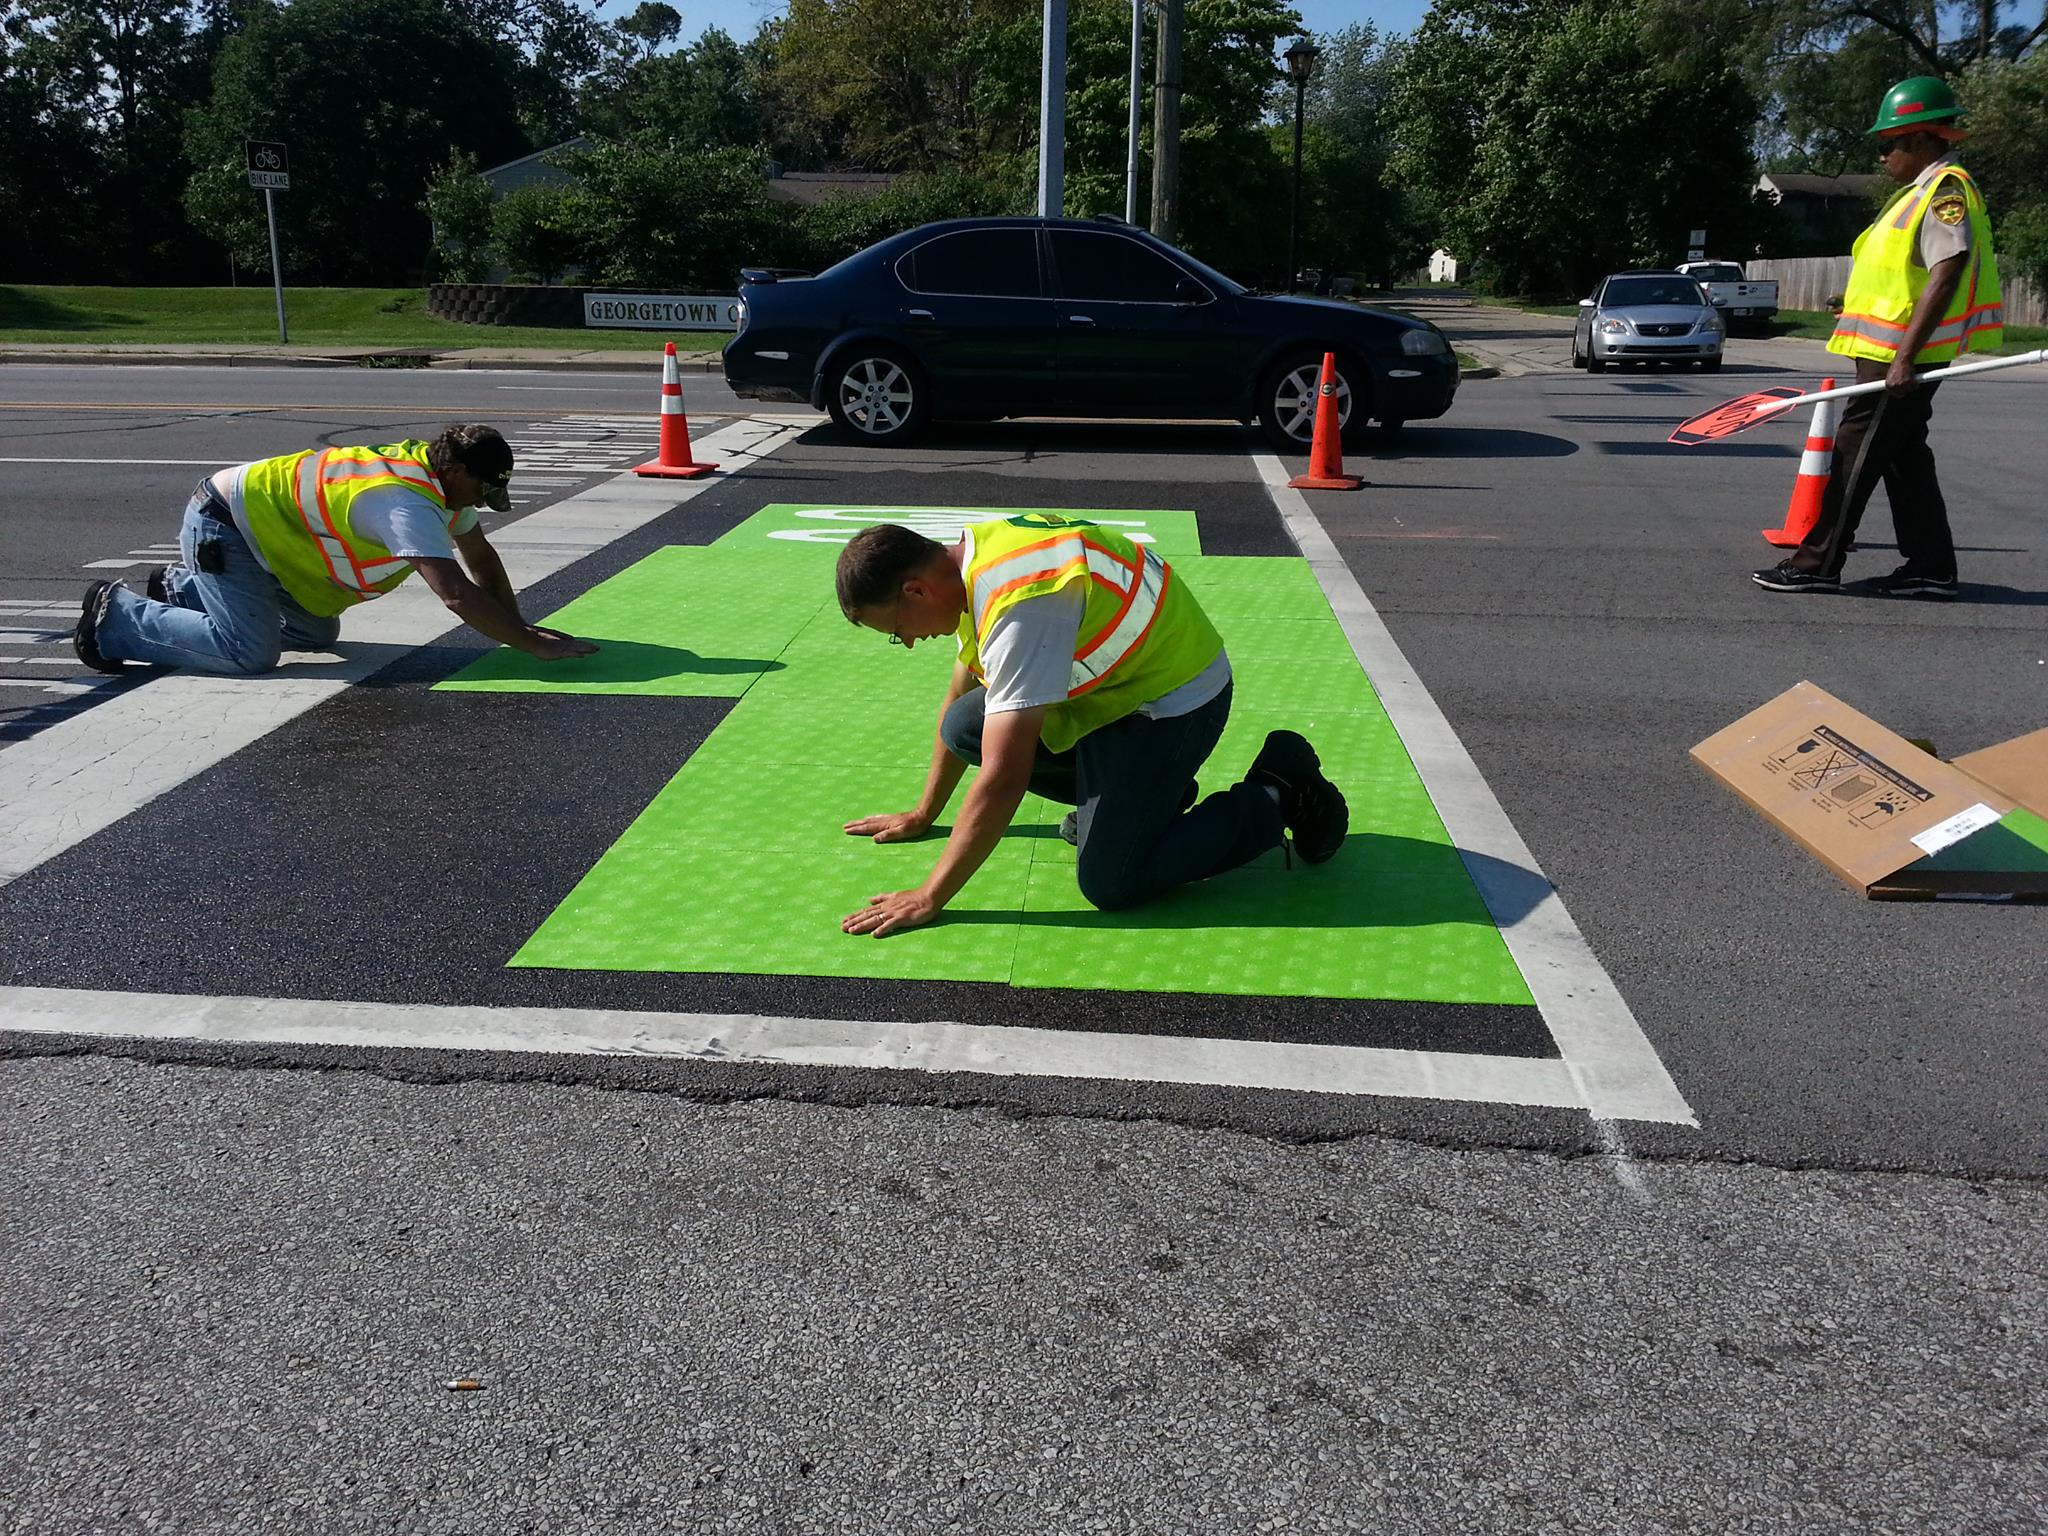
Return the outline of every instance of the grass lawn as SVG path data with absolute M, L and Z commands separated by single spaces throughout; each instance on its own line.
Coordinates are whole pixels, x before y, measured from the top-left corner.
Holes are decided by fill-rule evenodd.
M 1826 340 L 1834 333 L 1835 317 L 1825 311 L 1781 310 L 1772 322 L 1771 335 Z M 2048 347 L 2048 327 L 2007 325 L 2004 329 L 2002 344 L 1989 355 L 2009 355 Z
M 0 286 L 0 343 L 275 345 L 276 325 L 274 290 L 264 286 L 233 288 L 152 288 Z M 520 347 L 658 351 L 671 339 L 681 351 L 714 350 L 730 339 L 730 333 L 697 331 L 609 330 L 472 325 L 431 318 L 424 313 L 425 296 L 421 290 L 287 288 L 283 297 L 292 345 L 382 348 Z

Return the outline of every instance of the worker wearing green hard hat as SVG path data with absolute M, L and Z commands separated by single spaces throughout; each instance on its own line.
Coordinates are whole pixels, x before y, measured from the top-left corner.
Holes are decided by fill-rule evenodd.
M 1937 123 L 1950 124 L 1962 116 L 1962 110 L 1948 84 L 1936 77 L 1920 76 L 1898 83 L 1886 94 L 1869 134 L 1874 135 L 1905 129 L 1928 127 Z M 1946 131 L 1935 129 L 1940 137 L 1961 138 L 1961 131 L 1951 126 Z
M 2002 337 L 2002 302 L 1988 214 L 1976 182 L 1951 156 L 1965 134 L 1956 121 L 1963 115 L 1952 88 L 1936 77 L 1920 76 L 1898 83 L 1885 95 L 1873 127 L 1881 167 L 1901 191 L 1854 243 L 1853 262 L 1829 351 L 1853 359 L 1857 383 L 1884 381 L 1884 391 L 1847 400 L 1834 435 L 1835 466 L 1810 533 L 1783 563 L 1753 575 L 1757 585 L 1774 592 L 1823 593 L 1840 591 L 1842 567 L 1868 500 L 1880 482 L 1887 487 L 1903 565 L 1872 583 L 1872 591 L 1895 596 L 1946 598 L 1958 593 L 1956 555 L 1928 434 L 1937 382 L 1925 384 L 1919 376 L 1972 351 L 1995 350 Z

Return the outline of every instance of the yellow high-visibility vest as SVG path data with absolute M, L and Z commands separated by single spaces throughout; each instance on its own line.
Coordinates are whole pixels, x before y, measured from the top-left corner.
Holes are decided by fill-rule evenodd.
M 972 557 L 964 575 L 969 601 L 957 633 L 960 662 L 985 683 L 980 651 L 1003 613 L 1019 602 L 1085 581 L 1086 593 L 1066 699 L 1050 708 L 1040 737 L 1050 751 L 1065 751 L 1081 738 L 1194 680 L 1222 653 L 1222 640 L 1193 596 L 1152 549 L 1105 528 L 1042 512 L 972 525 Z
M 1973 179 L 1959 167 L 1949 166 L 1923 187 L 1913 187 L 1858 237 L 1853 248 L 1854 262 L 1829 350 L 1845 356 L 1889 362 L 1895 358 L 1912 312 L 1931 275 L 1914 261 L 1920 225 L 1940 193 L 1947 196 L 1952 185 L 1961 188 L 1971 232 L 1970 265 L 1944 315 L 1912 360 L 1916 364 L 1947 363 L 1966 351 L 1994 349 L 2002 339 L 2002 299 L 1987 210 Z
M 243 488 L 245 517 L 266 566 L 291 596 L 310 613 L 329 617 L 392 589 L 413 571 L 411 563 L 352 529 L 348 512 L 356 496 L 377 486 L 403 485 L 438 508 L 452 531 L 459 513 L 448 510 L 444 492 L 430 468 L 426 441 L 408 440 L 389 445 L 327 448 L 260 461 L 247 467 Z

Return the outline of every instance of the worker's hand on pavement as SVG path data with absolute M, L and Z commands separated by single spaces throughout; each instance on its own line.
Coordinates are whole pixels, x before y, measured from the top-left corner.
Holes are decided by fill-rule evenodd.
M 1884 383 L 1886 393 L 1894 395 L 1905 395 L 1917 386 L 1917 377 L 1909 361 L 1902 357 L 1893 359 L 1887 370 Z
M 530 653 L 540 660 L 553 661 L 594 654 L 600 649 L 595 643 L 568 635 L 559 631 L 538 626 L 528 626 L 535 643 Z
M 920 889 L 879 894 L 870 898 L 869 904 L 841 920 L 843 932 L 855 935 L 868 934 L 880 938 L 897 931 L 929 923 L 938 915 L 941 907 Z
M 843 831 L 849 835 L 868 836 L 877 844 L 917 840 L 928 832 L 932 824 L 931 819 L 916 812 L 868 816 L 844 824 Z

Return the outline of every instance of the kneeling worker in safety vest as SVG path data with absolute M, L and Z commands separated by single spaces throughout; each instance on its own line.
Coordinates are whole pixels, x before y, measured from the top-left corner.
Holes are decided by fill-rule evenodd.
M 276 666 L 282 649 L 324 649 L 336 640 L 345 610 L 390 591 L 416 569 L 456 618 L 493 640 L 545 660 L 592 654 L 596 645 L 524 621 L 503 565 L 479 526 L 479 505 L 506 512 L 513 454 L 503 437 L 488 425 L 455 425 L 432 440 L 320 449 L 229 467 L 200 482 L 187 505 L 180 540 L 181 563 L 151 573 L 145 598 L 116 582 L 96 582 L 87 590 L 73 642 L 81 661 L 114 674 L 130 661 L 227 674 L 258 673 Z
M 1955 124 L 1962 113 L 1949 86 L 1931 76 L 1897 84 L 1886 96 L 1872 129 L 1885 173 L 1905 189 L 1854 242 L 1854 261 L 1829 351 L 1855 359 L 1857 383 L 1884 381 L 1885 390 L 1845 401 L 1835 437 L 1834 465 L 1813 530 L 1787 560 L 1753 575 L 1758 585 L 1775 592 L 1835 592 L 1866 503 L 1880 482 L 1886 484 L 1903 564 L 1872 586 L 1884 595 L 1950 598 L 1957 593 L 1956 557 L 1928 433 L 1936 385 L 1920 384 L 1916 375 L 1974 350 L 1995 350 L 2002 338 L 2002 302 L 1986 204 L 1970 175 L 1949 156 L 1964 134 Z
M 1292 835 L 1295 853 L 1316 864 L 1335 855 L 1348 829 L 1348 807 L 1306 740 L 1290 730 L 1270 733 L 1244 780 L 1195 804 L 1195 776 L 1225 729 L 1231 702 L 1231 669 L 1222 641 L 1187 586 L 1156 553 L 1111 530 L 1045 513 L 973 524 L 949 547 L 895 524 L 865 528 L 841 552 L 836 591 L 845 616 L 905 647 L 950 635 L 958 647 L 923 796 L 912 811 L 850 821 L 843 830 L 885 843 L 923 837 L 943 812 L 968 765 L 980 768 L 934 870 L 918 889 L 880 894 L 841 923 L 847 933 L 881 936 L 931 921 L 973 876 L 1008 827 L 1027 789 L 1076 808 L 1060 829 L 1078 848 L 1077 875 L 1083 896 L 1101 910 L 1123 909 L 1245 863 Z

